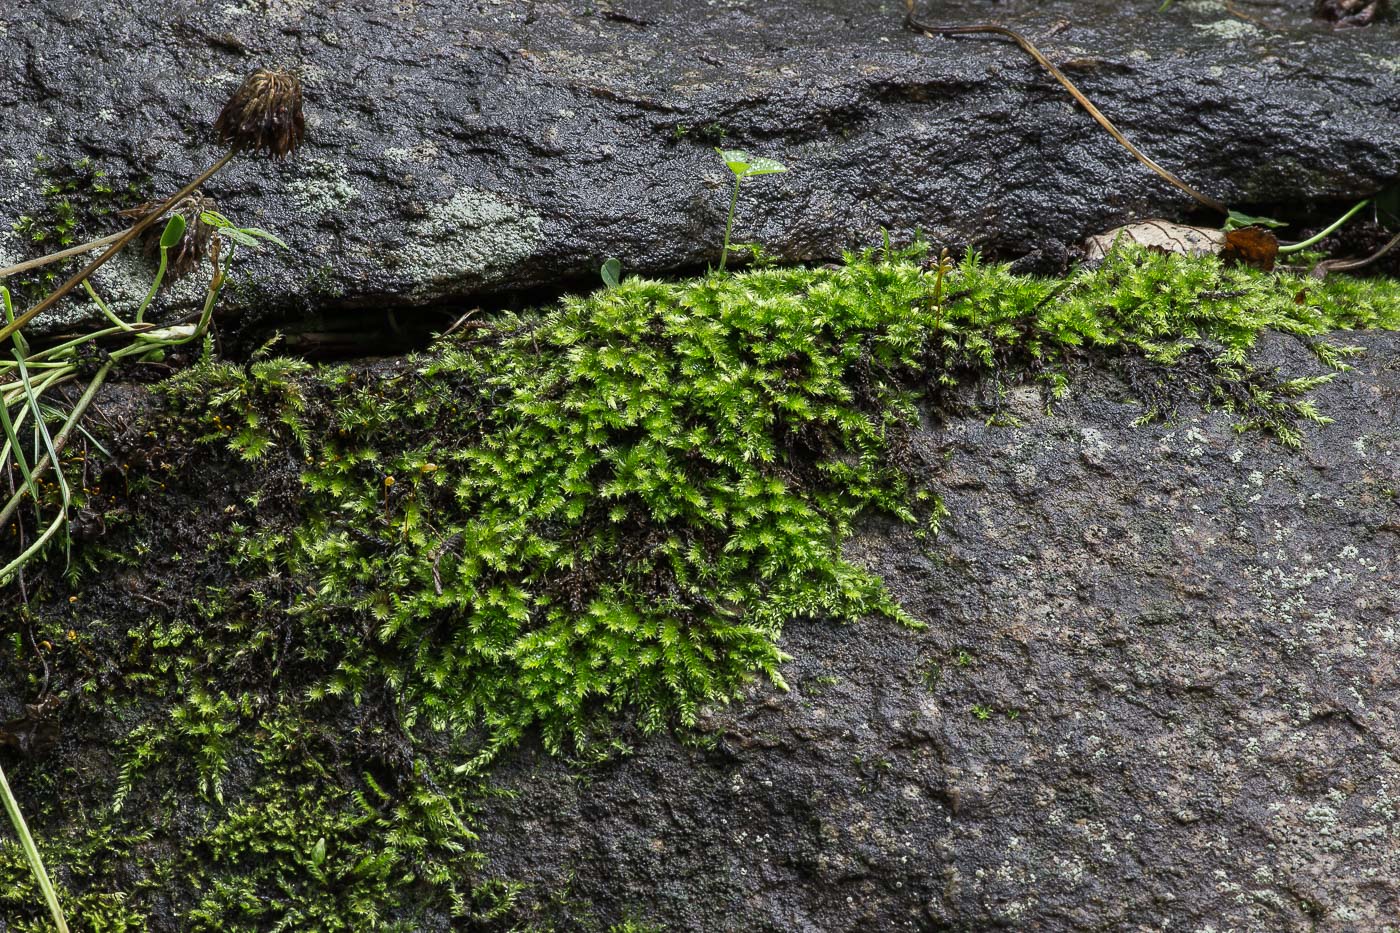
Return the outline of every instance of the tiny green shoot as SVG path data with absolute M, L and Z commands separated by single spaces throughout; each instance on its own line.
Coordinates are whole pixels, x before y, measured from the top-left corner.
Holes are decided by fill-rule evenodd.
M 260 248 L 259 240 L 267 240 L 284 249 L 290 248 L 285 242 L 268 231 L 253 227 L 239 227 L 218 211 L 201 211 L 201 219 L 206 223 L 223 231 L 234 244 L 255 248 Z
M 722 272 L 725 269 L 740 188 L 743 181 L 748 178 L 768 174 L 786 172 L 788 167 L 772 159 L 753 156 L 742 150 L 724 150 L 717 147 L 715 151 L 719 154 L 735 177 L 732 193 L 719 268 Z
M 1236 210 L 1230 210 L 1223 228 L 1226 231 L 1253 226 L 1276 228 L 1287 226 L 1287 223 L 1266 217 L 1250 215 Z
M 1289 254 L 1301 251 L 1319 242 L 1334 232 L 1346 223 L 1363 208 L 1372 202 L 1368 197 L 1359 202 L 1351 208 L 1336 221 L 1313 236 L 1299 242 L 1279 247 L 1278 254 Z
M 615 257 L 610 257 L 603 264 L 600 270 L 600 274 L 605 286 L 610 289 L 618 287 L 621 281 L 622 267 L 621 261 Z
M 157 271 L 147 295 L 137 310 L 134 321 L 138 324 L 142 323 L 146 311 L 158 292 L 167 271 L 169 250 L 178 245 L 185 232 L 186 222 L 181 214 L 176 213 L 170 217 L 159 241 L 160 257 Z M 85 280 L 83 285 L 109 318 L 114 318 L 113 314 L 101 301 L 93 290 L 89 282 Z

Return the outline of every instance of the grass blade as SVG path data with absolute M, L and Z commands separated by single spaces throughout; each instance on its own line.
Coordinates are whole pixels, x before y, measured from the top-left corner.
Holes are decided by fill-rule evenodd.
M 71 500 L 71 493 L 62 469 L 53 440 L 44 421 L 37 395 L 34 390 L 23 358 L 17 351 L 16 356 L 19 367 L 20 380 L 23 386 L 25 395 L 35 419 L 34 430 L 41 438 L 46 452 L 59 483 L 62 500 L 62 506 L 65 516 Z
M 69 438 L 115 363 L 109 359 L 99 370 L 77 401 L 54 442 L 55 449 L 60 450 L 65 447 Z M 22 500 L 26 490 L 22 489 L 15 493 L 0 511 L 0 528 L 4 527 L 13 516 Z M 52 463 L 46 455 L 35 465 L 34 474 L 39 475 Z M 0 587 L 6 583 L 9 570 L 23 564 L 21 560 L 0 571 Z M 50 537 L 56 528 L 51 527 L 50 531 L 46 532 L 44 538 Z M 60 522 L 65 517 L 60 515 Z M 32 547 L 25 555 L 32 552 Z
M 2 768 L 0 768 L 0 797 L 18 836 L 27 861 L 47 904 L 50 913 L 56 927 L 62 933 L 68 933 L 68 927 L 56 893 L 44 867 L 39 853 L 7 781 Z
M 38 488 L 23 452 L 23 448 L 16 433 L 15 425 L 10 416 L 8 406 L 0 399 L 0 424 L 5 431 L 6 444 L 0 455 L 6 455 L 12 452 L 15 463 L 19 467 L 24 484 L 35 504 L 36 516 L 40 500 Z

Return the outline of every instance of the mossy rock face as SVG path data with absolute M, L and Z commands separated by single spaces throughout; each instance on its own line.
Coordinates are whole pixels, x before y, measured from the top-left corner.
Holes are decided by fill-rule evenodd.
M 257 323 L 311 314 L 346 315 L 369 306 L 472 302 L 480 295 L 588 281 L 608 256 L 650 276 L 716 265 L 726 220 L 728 174 L 713 147 L 748 149 L 791 166 L 786 175 L 753 180 L 740 203 L 734 235 L 795 263 L 833 260 L 889 230 L 903 242 L 920 229 L 939 241 L 1059 270 L 1083 238 L 1137 219 L 1181 216 L 1194 202 L 1135 161 L 1015 44 L 991 36 L 930 39 L 904 29 L 901 0 L 766 0 L 756 3 L 632 0 L 627 4 L 498 0 L 488 3 L 250 0 L 111 5 L 100 18 L 55 0 L 6 0 L 0 39 L 12 53 L 0 61 L 0 218 L 41 215 L 34 157 L 66 166 L 94 154 L 120 190 L 147 174 L 154 192 L 173 192 L 218 157 L 210 126 L 228 94 L 256 66 L 296 67 L 305 78 L 307 137 L 303 150 L 284 164 L 241 159 L 204 189 L 230 218 L 276 231 L 296 249 L 251 256 L 249 285 L 225 294 L 225 315 Z M 1393 22 L 1336 31 L 1316 23 L 1307 3 L 1256 3 L 1247 22 L 1218 2 L 1177 2 L 1161 13 L 1101 0 L 1048 0 L 1011 9 L 999 3 L 918 4 L 921 17 L 969 23 L 994 19 L 1029 36 L 1142 149 L 1205 193 L 1237 208 L 1299 223 L 1324 221 L 1400 179 L 1396 102 L 1400 95 L 1400 47 Z M 31 229 L 13 231 L 0 228 L 0 268 L 36 252 Z M 30 328 L 67 329 L 74 320 L 50 313 Z M 131 270 L 112 270 L 103 285 L 127 286 Z
M 329 368 L 263 354 L 244 364 L 197 362 L 159 386 L 119 385 L 102 396 L 90 446 L 70 453 L 80 504 L 75 545 L 9 588 L 0 688 L 5 764 L 78 929 L 742 929 L 1141 925 L 1164 919 L 1288 928 L 1316 915 L 1364 925 L 1391 899 L 1384 768 L 1396 658 L 1385 633 L 1395 614 L 1397 285 L 1389 280 L 1320 282 L 1132 252 L 1066 280 L 1023 278 L 969 256 L 941 281 L 907 255 L 874 253 L 822 270 L 774 269 L 670 283 L 637 279 L 533 313 L 492 317 L 408 360 Z M 0 845 L 0 920 L 13 929 L 43 929 L 43 912 L 17 848 Z

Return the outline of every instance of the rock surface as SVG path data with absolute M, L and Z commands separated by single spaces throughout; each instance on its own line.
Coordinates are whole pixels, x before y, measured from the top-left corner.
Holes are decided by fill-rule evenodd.
M 1318 392 L 1320 407 L 1338 423 L 1314 430 L 1300 453 L 1231 429 L 1227 416 L 1187 411 L 1170 427 L 1131 428 L 1136 412 L 1111 374 L 1086 372 L 1057 416 L 1047 417 L 1037 395 L 1009 399 L 1021 428 L 987 426 L 985 416 L 951 420 L 920 439 L 944 466 L 940 479 L 953 518 L 938 544 L 923 552 L 901 527 L 868 527 L 855 549 L 929 627 L 920 633 L 877 622 L 842 628 L 816 622 L 787 628 L 789 694 L 766 687 L 709 717 L 720 738 L 709 751 L 649 740 L 619 761 L 573 774 L 563 761 L 527 751 L 496 769 L 495 778 L 520 796 L 492 801 L 481 816 L 491 872 L 563 891 L 609 920 L 636 916 L 670 930 L 1392 930 L 1400 909 L 1397 791 L 1400 767 L 1400 337 L 1355 334 L 1369 350 L 1356 371 Z M 1286 371 L 1307 351 L 1278 337 L 1268 350 Z
M 1146 215 L 1183 216 L 1193 203 L 1134 162 L 1014 45 L 990 38 L 929 39 L 901 30 L 902 0 L 481 0 L 173 2 L 96 8 L 71 0 L 11 0 L 0 17 L 0 218 L 33 213 L 40 201 L 32 160 L 41 154 L 62 165 L 87 155 L 123 181 L 149 175 L 153 192 L 168 192 L 215 158 L 209 128 L 221 102 L 245 73 L 259 66 L 295 66 L 306 76 L 309 143 L 285 166 L 239 161 L 207 187 L 231 216 L 281 233 L 294 250 L 259 256 L 228 299 L 246 319 L 473 300 L 492 294 L 595 278 L 600 261 L 616 255 L 632 273 L 703 267 L 718 257 L 730 178 L 711 147 L 746 147 L 790 164 L 791 173 L 754 180 L 743 196 L 735 233 L 786 260 L 820 260 L 877 240 L 882 226 L 904 241 L 919 227 L 935 240 L 1055 267 L 1083 236 Z M 925 6 L 921 16 L 967 23 L 993 18 L 1026 32 L 1145 150 L 1207 192 L 1239 207 L 1354 199 L 1400 178 L 1400 38 L 1390 22 L 1348 31 L 1314 23 L 1304 5 L 1249 7 L 1258 22 L 1240 20 L 1215 0 L 1177 3 L 1164 14 L 1101 1 Z M 140 294 L 134 258 L 101 277 L 115 298 Z M 9 232 L 0 237 L 0 260 L 29 256 L 28 244 Z
M 592 766 L 546 755 L 531 743 L 503 756 L 488 774 L 491 792 L 470 806 L 486 876 L 521 887 L 519 910 L 497 924 L 457 925 L 443 913 L 404 920 L 404 928 L 605 930 L 630 918 L 664 931 L 1103 930 L 1387 931 L 1400 907 L 1400 371 L 1400 332 L 1337 335 L 1367 350 L 1351 370 L 1313 393 L 1330 425 L 1310 427 L 1298 452 L 1185 403 L 1169 425 L 1131 426 L 1143 409 L 1127 400 L 1149 371 L 1102 359 L 1073 373 L 1070 394 L 1047 415 L 1041 394 L 1024 386 L 969 386 L 912 437 L 950 511 L 940 537 L 919 543 L 905 526 L 871 520 L 851 542 L 851 557 L 879 570 L 923 631 L 879 619 L 844 627 L 823 619 L 788 626 L 782 640 L 789 693 L 756 683 L 739 703 L 706 712 L 703 740 L 686 745 L 667 735 L 634 738 L 630 755 Z M 34 665 L 7 649 L 0 671 L 0 748 L 36 830 L 50 843 L 89 831 L 130 759 L 134 723 L 172 709 L 123 675 L 267 695 L 299 687 L 295 667 L 307 666 L 240 650 L 219 674 L 146 662 L 136 634 L 145 628 L 180 643 L 207 624 L 247 642 L 244 618 L 215 621 L 176 609 L 208 572 L 198 555 L 237 526 L 251 490 L 270 510 L 296 509 L 303 459 L 288 448 L 257 472 L 238 472 L 232 453 L 164 438 L 138 442 L 130 481 L 169 476 L 172 488 L 137 493 L 128 507 L 156 517 L 72 603 L 64 585 L 34 598 L 56 641 L 70 624 L 76 637 L 53 656 L 55 695 L 76 695 L 36 759 Z M 188 909 L 207 889 L 188 890 L 185 870 L 145 875 L 173 847 L 199 866 L 268 860 L 288 868 L 260 883 L 307 878 L 293 858 L 307 847 L 229 849 L 220 839 L 225 812 L 195 790 L 194 745 L 179 744 L 141 779 L 123 814 L 139 841 L 95 863 L 54 855 L 66 891 L 132 898 L 154 930 L 189 930 Z M 392 698 L 321 707 L 327 729 L 309 728 L 319 752 L 353 775 L 403 766 Z M 156 403 L 140 385 L 123 385 L 100 400 L 104 425 L 130 439 L 155 437 L 140 412 Z M 1318 370 L 1302 342 L 1273 334 L 1262 342 L 1259 359 L 1286 377 Z M 228 772 L 229 811 L 260 806 L 261 768 L 240 755 Z M 341 798 L 356 786 L 333 770 L 306 787 Z M 219 559 L 218 587 L 242 592 Z M 0 906 L 0 929 L 23 926 Z M 474 858 L 462 881 L 480 881 Z M 341 893 L 323 877 L 313 891 Z M 430 738 L 414 754 L 436 755 Z

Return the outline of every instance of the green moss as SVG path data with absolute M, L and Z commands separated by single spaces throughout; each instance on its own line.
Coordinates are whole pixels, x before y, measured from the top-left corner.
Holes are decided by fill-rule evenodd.
M 550 920 L 517 886 L 481 883 L 471 824 L 490 761 L 535 730 L 553 750 L 596 759 L 631 725 L 650 731 L 693 724 L 701 705 L 730 699 L 755 675 L 782 686 L 780 636 L 786 622 L 807 615 L 838 621 L 876 612 L 911 625 L 873 573 L 845 561 L 842 548 L 858 515 L 877 510 L 930 531 L 942 510 L 909 436 L 921 410 L 967 379 L 1038 383 L 1050 398 L 1069 391 L 1072 366 L 1109 355 L 1129 363 L 1148 419 L 1193 399 L 1233 411 L 1238 425 L 1298 444 L 1300 422 L 1318 418 L 1305 393 L 1353 353 L 1328 335 L 1342 327 L 1400 327 L 1400 286 L 1340 277 L 1321 282 L 1133 252 L 1066 281 L 1019 277 L 968 258 L 947 280 L 945 307 L 933 305 L 931 279 L 911 259 L 856 258 L 839 269 L 773 270 L 671 283 L 638 280 L 532 314 L 502 317 L 399 365 L 350 369 L 262 357 L 245 366 L 204 363 L 164 384 L 165 408 L 138 431 L 125 504 L 108 516 L 109 536 L 76 552 L 77 602 L 60 585 L 36 594 L 26 624 L 54 649 L 47 674 L 16 639 L 3 686 L 31 697 L 45 675 L 67 695 L 77 738 L 11 775 L 80 929 L 435 929 Z M 1315 350 L 1317 372 L 1288 380 L 1249 363 L 1249 348 L 1269 328 L 1293 334 Z M 17 849 L 0 842 L 0 919 L 23 930 L 42 923 Z
M 24 244 L 23 254 L 7 258 L 15 262 L 64 249 L 119 228 L 117 212 L 140 203 L 142 193 L 149 185 L 148 178 L 119 187 L 90 157 L 65 164 L 40 155 L 35 161 L 35 172 L 42 199 L 34 213 L 21 216 L 12 226 L 14 237 Z M 10 278 L 5 282 L 13 294 L 17 305 L 26 306 L 38 300 L 80 266 L 82 256 Z

